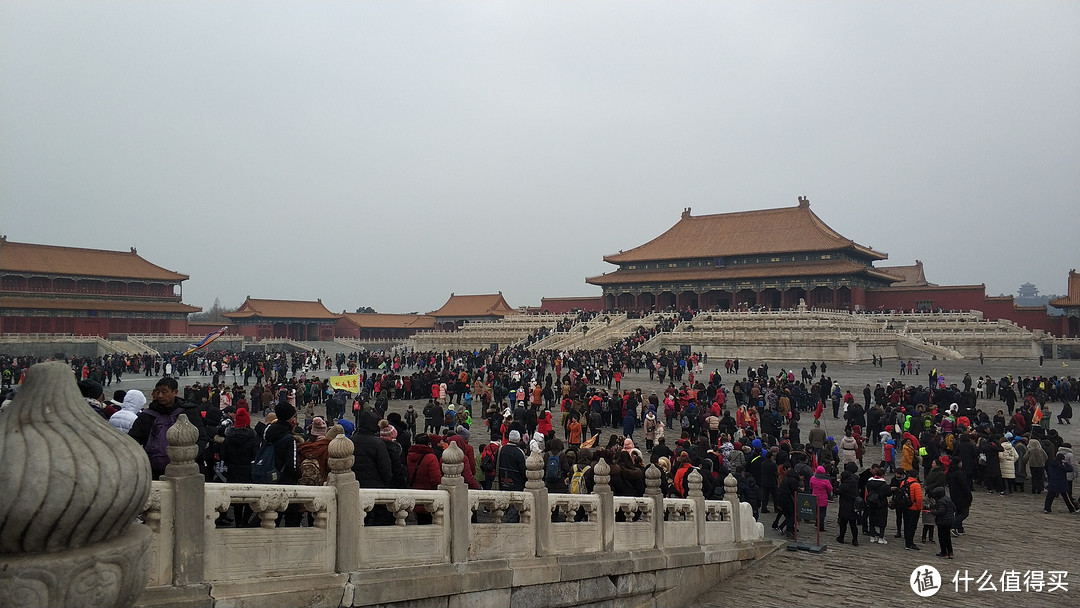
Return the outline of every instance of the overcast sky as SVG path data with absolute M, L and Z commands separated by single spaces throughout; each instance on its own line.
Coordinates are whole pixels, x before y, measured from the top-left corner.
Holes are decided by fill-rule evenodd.
M 1080 265 L 1080 1 L 966 2 L 433 2 L 0 2 L 0 231 L 14 241 L 138 251 L 151 262 L 189 275 L 183 298 L 195 306 L 239 305 L 245 297 L 322 300 L 334 312 L 370 305 L 383 313 L 437 309 L 450 294 L 503 292 L 511 306 L 536 305 L 542 296 L 599 295 L 583 278 L 614 269 L 602 256 L 642 244 L 672 226 L 687 205 L 696 215 L 796 205 L 803 194 L 821 219 L 845 236 L 890 255 L 880 266 L 925 262 L 927 279 L 940 284 L 986 284 L 988 294 L 1011 293 L 1028 280 L 1045 293 L 1065 294 L 1067 271 Z

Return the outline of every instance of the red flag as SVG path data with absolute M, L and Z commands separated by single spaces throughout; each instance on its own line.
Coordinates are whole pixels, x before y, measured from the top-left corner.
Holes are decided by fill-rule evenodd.
M 1032 424 L 1038 424 L 1044 416 L 1040 407 L 1036 407 L 1032 417 Z
M 820 418 L 823 412 L 823 401 L 819 400 L 817 407 L 814 413 L 814 419 L 816 420 Z

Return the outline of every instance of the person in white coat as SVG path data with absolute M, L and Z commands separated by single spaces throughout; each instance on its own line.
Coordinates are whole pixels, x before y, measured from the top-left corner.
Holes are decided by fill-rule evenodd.
M 1003 437 L 1000 444 L 1004 450 L 999 454 L 999 469 L 1001 473 L 1003 488 L 1001 494 L 1006 495 L 1011 494 L 1014 478 L 1015 480 L 1015 464 L 1019 457 L 1019 455 L 1008 438 Z
M 121 409 L 112 415 L 109 419 L 109 424 L 124 433 L 128 433 L 137 417 L 138 413 L 146 406 L 147 399 L 141 390 L 131 389 L 125 394 Z

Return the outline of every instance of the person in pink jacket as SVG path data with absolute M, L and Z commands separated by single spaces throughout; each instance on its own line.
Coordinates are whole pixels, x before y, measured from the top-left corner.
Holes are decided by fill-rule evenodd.
M 809 484 L 812 492 L 817 497 L 818 511 L 818 523 L 820 531 L 825 531 L 825 526 L 826 512 L 830 495 L 834 490 L 832 483 L 828 477 L 823 466 L 818 466 L 814 475 L 810 480 Z

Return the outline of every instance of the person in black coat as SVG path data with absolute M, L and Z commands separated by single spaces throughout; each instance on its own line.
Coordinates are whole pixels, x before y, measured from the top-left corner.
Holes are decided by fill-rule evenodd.
M 357 427 L 351 439 L 354 445 L 354 463 L 352 469 L 356 476 L 361 488 L 391 488 L 392 473 L 390 458 L 387 445 L 379 436 L 378 420 L 373 412 L 365 410 L 359 415 Z
M 153 479 L 157 481 L 164 472 L 169 461 L 165 448 L 168 443 L 155 441 L 151 436 L 154 432 L 155 424 L 160 420 L 162 425 L 158 437 L 174 424 L 180 414 L 185 414 L 190 422 L 198 430 L 196 462 L 200 463 L 209 443 L 209 438 L 198 407 L 178 398 L 178 382 L 173 378 L 161 378 L 152 391 L 152 401 L 146 409 L 138 413 L 136 418 L 127 434 L 145 448 L 151 463 Z
M 775 505 L 777 499 L 776 494 L 779 483 L 778 476 L 778 467 L 775 461 L 774 455 L 771 451 L 761 460 L 760 471 L 760 491 L 761 495 L 760 506 L 760 513 L 769 513 L 768 508 L 770 497 Z
M 297 439 L 293 434 L 296 422 L 296 409 L 287 403 L 280 403 L 275 406 L 276 420 L 266 428 L 264 436 L 265 443 L 274 445 L 275 459 L 275 467 L 280 475 L 274 483 L 282 485 L 295 485 L 299 478 L 298 465 L 296 458 Z M 278 516 L 277 525 L 287 527 L 300 527 L 300 504 L 292 503 Z
M 853 546 L 858 546 L 858 534 L 856 500 L 859 496 L 857 466 L 854 462 L 850 462 L 844 465 L 844 470 L 840 476 L 837 493 L 839 498 L 839 535 L 836 542 L 843 544 L 846 531 L 846 527 L 850 527 Z
M 969 492 L 973 489 L 974 474 L 975 474 L 977 462 L 977 451 L 976 446 L 965 432 L 959 436 L 959 440 L 953 450 L 952 461 L 954 464 L 958 461 L 962 463 L 961 470 L 967 483 L 967 488 Z
M 795 497 L 801 485 L 800 475 L 793 469 L 789 469 L 785 477 L 780 483 L 777 490 L 776 503 L 779 509 L 772 526 L 774 530 L 782 531 L 789 537 L 794 537 L 795 513 Z
M 961 535 L 965 533 L 963 523 L 968 515 L 972 500 L 972 494 L 969 484 L 968 477 L 964 469 L 966 466 L 963 461 L 953 458 L 948 463 L 948 469 L 946 473 L 946 483 L 955 511 L 952 528 L 954 535 Z
M 356 429 L 351 438 L 354 446 L 354 463 L 352 469 L 361 488 L 390 488 L 392 480 L 392 465 L 387 442 L 380 438 L 379 433 L 378 416 L 365 408 L 358 416 Z M 364 526 L 377 526 L 394 525 L 396 520 L 385 505 L 376 505 L 365 517 Z

